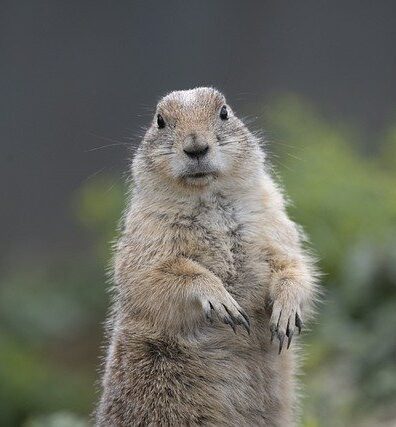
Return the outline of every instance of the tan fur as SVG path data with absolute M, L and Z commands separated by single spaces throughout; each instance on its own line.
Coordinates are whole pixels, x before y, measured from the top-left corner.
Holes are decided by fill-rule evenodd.
M 294 343 L 287 351 L 286 344 L 295 329 L 296 313 L 304 320 L 315 294 L 315 272 L 312 260 L 302 248 L 302 236 L 298 228 L 287 216 L 282 193 L 267 171 L 264 153 L 257 140 L 227 106 L 229 118 L 221 121 L 219 111 L 226 102 L 222 94 L 210 87 L 170 93 L 159 102 L 156 114 L 161 114 L 167 126 L 159 130 L 155 117 L 140 146 L 133 162 L 134 189 L 124 220 L 124 228 L 116 249 L 115 262 L 115 299 L 110 324 L 111 335 L 103 384 L 103 394 L 97 412 L 97 426 L 181 426 L 185 425 L 242 426 L 291 426 L 295 424 Z M 191 142 L 210 145 L 207 156 L 201 161 L 188 158 L 183 150 Z M 201 178 L 190 175 L 198 172 L 209 173 Z M 270 325 L 277 342 L 271 343 Z M 284 341 L 283 350 L 278 355 L 279 343 Z M 246 319 L 246 313 L 250 321 L 250 336 Z

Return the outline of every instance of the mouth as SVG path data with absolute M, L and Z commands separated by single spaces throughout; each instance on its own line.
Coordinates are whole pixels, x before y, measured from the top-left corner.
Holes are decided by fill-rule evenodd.
M 190 184 L 201 186 L 208 184 L 217 178 L 219 170 L 217 166 L 211 162 L 207 161 L 203 162 L 199 162 L 189 163 L 185 164 L 183 168 L 178 174 L 178 178 L 185 183 Z
M 190 173 L 183 176 L 185 182 L 189 184 L 197 185 L 201 186 L 202 185 L 206 185 L 213 181 L 216 177 L 216 173 L 214 172 L 196 172 L 194 173 Z
M 195 173 L 186 175 L 186 177 L 191 178 L 201 178 L 205 177 L 209 175 L 211 175 L 211 173 L 203 172 L 199 172 Z

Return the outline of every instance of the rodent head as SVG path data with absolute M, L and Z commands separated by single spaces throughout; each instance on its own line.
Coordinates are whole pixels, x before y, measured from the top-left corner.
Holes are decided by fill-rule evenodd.
M 213 88 L 202 87 L 193 89 L 173 92 L 161 99 L 157 106 L 153 121 L 144 138 L 137 157 L 140 173 L 149 171 L 164 180 L 175 182 L 184 187 L 193 187 L 197 189 L 209 186 L 212 183 L 239 173 L 242 165 L 253 155 L 260 157 L 261 153 L 256 140 L 241 121 L 237 118 L 221 93 Z

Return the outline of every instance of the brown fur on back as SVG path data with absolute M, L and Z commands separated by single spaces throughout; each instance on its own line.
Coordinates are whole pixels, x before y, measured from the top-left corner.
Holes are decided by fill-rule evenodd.
M 113 312 L 110 321 L 111 334 L 103 383 L 103 392 L 96 418 L 98 426 L 180 426 L 184 425 L 273 426 L 292 426 L 295 422 L 295 339 L 288 350 L 292 336 L 309 313 L 315 294 L 315 270 L 311 259 L 302 247 L 303 236 L 296 225 L 287 217 L 282 193 L 267 171 L 264 154 L 257 140 L 227 106 L 228 118 L 220 119 L 219 112 L 226 102 L 222 94 L 210 87 L 170 93 L 158 103 L 157 112 L 165 121 L 165 127 L 160 128 L 155 117 L 140 146 L 133 162 L 134 190 L 124 221 L 124 228 L 116 249 L 114 273 L 115 288 Z M 198 147 L 208 146 L 207 154 L 200 160 L 190 158 L 185 151 L 188 144 Z

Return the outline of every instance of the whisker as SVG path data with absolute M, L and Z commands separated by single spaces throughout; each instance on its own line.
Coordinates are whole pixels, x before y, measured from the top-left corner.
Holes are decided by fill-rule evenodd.
M 229 144 L 238 143 L 238 140 L 232 140 L 230 141 L 229 141 L 222 143 L 217 144 L 220 146 L 228 145 Z
M 173 151 L 168 152 L 158 153 L 157 156 L 161 156 L 172 155 L 176 153 Z
M 107 166 L 105 166 L 101 168 L 95 172 L 91 174 L 85 178 L 84 178 L 82 182 L 85 182 L 93 178 L 97 175 L 101 173 L 106 167 Z
M 123 142 L 117 139 L 104 136 L 103 135 L 99 135 L 93 132 L 87 132 L 87 134 L 99 139 L 110 142 Z M 131 138 L 127 137 L 123 139 L 129 139 Z
M 287 144 L 280 141 L 275 140 L 274 143 L 274 144 L 279 145 L 280 145 L 290 148 L 295 149 L 296 147 L 292 145 Z
M 276 159 L 275 161 L 281 166 L 290 172 L 294 172 L 294 170 L 285 164 L 280 161 L 278 157 L 275 156 L 273 156 L 277 158 Z
M 303 159 L 290 153 L 286 153 L 286 155 L 288 155 L 290 157 L 300 161 L 303 161 Z
M 85 151 L 86 152 L 90 152 L 99 150 L 112 147 L 115 146 L 130 146 L 130 144 L 128 143 L 124 143 L 119 142 L 115 143 L 102 146 L 92 148 Z

